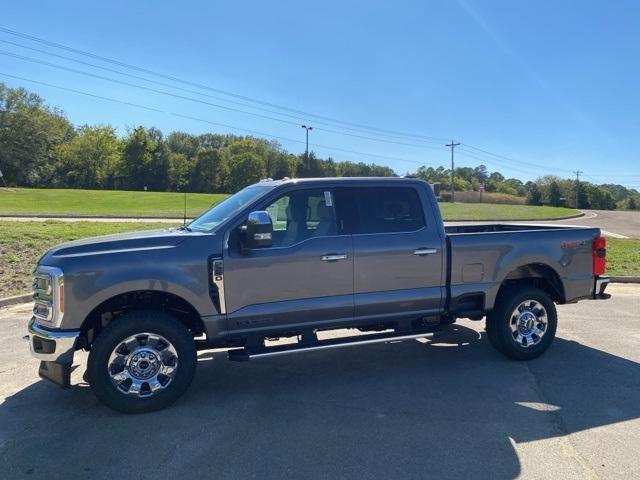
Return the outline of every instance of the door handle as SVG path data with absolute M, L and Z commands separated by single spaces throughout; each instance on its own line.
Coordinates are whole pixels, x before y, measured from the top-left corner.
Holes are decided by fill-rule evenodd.
M 414 249 L 413 255 L 423 256 L 436 253 L 437 253 L 437 249 L 433 248 L 419 248 L 415 250 Z
M 322 261 L 334 261 L 343 260 L 347 258 L 347 254 L 326 254 L 328 255 L 323 255 L 321 258 Z

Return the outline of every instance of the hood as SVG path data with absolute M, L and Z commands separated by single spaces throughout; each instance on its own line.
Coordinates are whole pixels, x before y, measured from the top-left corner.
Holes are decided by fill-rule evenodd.
M 178 245 L 196 233 L 172 228 L 173 229 L 165 229 L 131 232 L 87 238 L 61 244 L 51 249 L 40 259 L 39 263 L 54 263 L 47 261 L 63 258 L 69 258 L 93 255 L 167 249 Z

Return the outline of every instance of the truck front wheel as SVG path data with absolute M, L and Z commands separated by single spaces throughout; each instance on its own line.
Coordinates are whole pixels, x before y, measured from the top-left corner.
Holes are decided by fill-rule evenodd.
M 194 376 L 197 359 L 195 344 L 188 330 L 175 318 L 163 312 L 146 310 L 127 312 L 109 323 L 99 335 L 93 345 L 88 360 L 87 373 L 91 389 L 101 401 L 111 408 L 124 413 L 143 413 L 161 409 L 173 403 L 189 386 Z
M 498 296 L 494 310 L 487 315 L 486 322 L 487 337 L 492 345 L 499 351 L 510 358 L 518 360 L 530 360 L 539 356 L 551 345 L 555 336 L 557 325 L 557 314 L 555 305 L 548 293 L 541 289 L 525 286 L 515 286 L 504 289 Z

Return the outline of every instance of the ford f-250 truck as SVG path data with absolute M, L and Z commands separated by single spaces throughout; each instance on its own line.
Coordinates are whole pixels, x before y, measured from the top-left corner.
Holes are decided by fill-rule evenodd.
M 31 352 L 40 361 L 39 376 L 68 387 L 74 351 L 82 348 L 90 352 L 85 376 L 97 398 L 118 411 L 135 413 L 160 409 L 175 401 L 188 387 L 194 375 L 198 349 L 227 348 L 230 360 L 242 360 L 288 353 L 424 337 L 461 318 L 486 319 L 487 340 L 499 351 L 512 359 L 529 360 L 541 355 L 553 342 L 557 324 L 556 304 L 572 303 L 582 299 L 606 298 L 606 245 L 599 228 L 494 224 L 444 227 L 436 199 L 429 185 L 420 180 L 404 178 L 269 179 L 248 187 L 219 203 L 183 228 L 107 236 L 66 243 L 50 250 L 39 260 L 34 281 L 34 312 L 28 326 Z M 358 329 L 354 334 L 326 339 L 328 329 Z M 289 336 L 287 343 L 272 340 Z

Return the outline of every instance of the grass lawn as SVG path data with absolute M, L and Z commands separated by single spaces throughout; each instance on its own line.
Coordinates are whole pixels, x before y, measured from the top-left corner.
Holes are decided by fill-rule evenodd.
M 442 215 L 445 221 L 462 220 L 460 221 L 473 220 L 535 220 L 559 218 L 579 213 L 575 209 L 544 206 L 540 206 L 478 203 L 453 203 L 441 203 L 439 204 Z
M 49 248 L 63 242 L 87 237 L 127 231 L 166 228 L 171 225 L 163 223 L 67 222 L 50 220 L 45 222 L 35 221 L 24 222 L 0 221 L 0 298 L 30 292 L 32 271 L 41 255 Z M 640 239 L 624 239 L 608 238 L 607 271 L 608 275 L 640 275 Z
M 133 217 L 137 216 L 166 218 L 182 218 L 184 194 L 165 192 L 74 190 L 38 189 L 8 189 L 0 188 L 0 216 L 5 215 L 30 214 L 95 216 Z M 440 207 L 445 220 L 532 220 L 565 216 L 577 213 L 574 209 L 522 205 L 453 203 L 441 203 Z M 191 194 L 187 194 L 187 217 L 194 217 L 207 208 L 225 198 L 226 194 Z
M 32 272 L 41 255 L 51 247 L 60 243 L 86 237 L 136 230 L 144 230 L 170 227 L 170 224 L 142 223 L 65 222 L 49 221 L 44 222 L 30 221 L 26 222 L 6 221 L 0 221 L 0 298 L 20 294 L 29 293 L 31 289 Z
M 117 191 L 55 189 L 12 189 L 0 188 L 0 216 L 5 215 L 33 214 L 60 215 L 136 217 L 182 218 L 184 203 L 183 193 L 163 192 Z M 226 198 L 227 194 L 206 194 L 188 193 L 187 198 L 187 217 L 194 217 L 204 210 Z
M 614 276 L 640 276 L 640 239 L 622 239 L 607 237 L 607 274 Z

